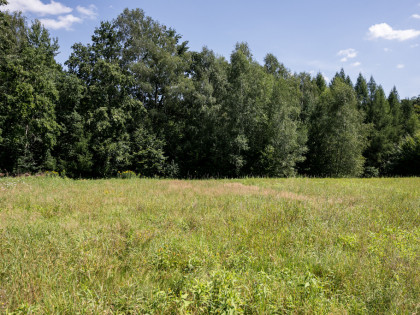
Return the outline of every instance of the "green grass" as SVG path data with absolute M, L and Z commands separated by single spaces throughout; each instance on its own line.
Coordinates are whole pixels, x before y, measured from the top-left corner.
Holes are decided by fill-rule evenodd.
M 420 178 L 372 179 L 262 179 L 183 181 L 143 179 L 79 180 L 31 178 L 0 178 L 0 313 L 112 314 L 181 313 L 328 313 L 339 314 L 390 313 L 412 314 L 420 311 L 420 226 L 419 222 L 420 196 Z

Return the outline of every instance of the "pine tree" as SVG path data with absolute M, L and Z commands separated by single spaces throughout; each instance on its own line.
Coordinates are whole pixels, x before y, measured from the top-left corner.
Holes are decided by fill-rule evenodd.
M 394 86 L 390 93 L 388 97 L 388 102 L 390 107 L 391 125 L 392 123 L 391 139 L 395 145 L 399 142 L 403 135 L 402 136 L 402 131 L 404 122 L 402 120 L 401 105 L 399 96 L 395 86 Z
M 355 86 L 355 91 L 357 96 L 359 109 L 360 108 L 366 113 L 369 100 L 369 94 L 368 87 L 367 83 L 365 79 L 360 72 Z

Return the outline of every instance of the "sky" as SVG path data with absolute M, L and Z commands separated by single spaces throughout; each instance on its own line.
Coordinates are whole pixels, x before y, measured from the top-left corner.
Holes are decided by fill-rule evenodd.
M 359 72 L 368 80 L 372 75 L 377 83 L 381 84 L 387 94 L 395 85 L 401 98 L 420 96 L 420 0 L 349 0 L 302 0 L 298 1 L 282 0 L 214 0 L 210 1 L 194 0 L 56 0 L 8 0 L 9 4 L 5 9 L 22 11 L 29 21 L 39 19 L 50 32 L 53 37 L 59 37 L 60 53 L 57 57 L 57 61 L 62 64 L 67 60 L 71 52 L 71 47 L 75 42 L 89 43 L 95 28 L 99 26 L 100 21 L 109 21 L 115 18 L 126 8 L 142 8 L 148 16 L 167 26 L 173 28 L 189 42 L 190 50 L 199 51 L 204 45 L 228 59 L 237 42 L 247 42 L 255 59 L 262 64 L 266 53 L 272 53 L 292 72 L 308 72 L 314 76 L 320 71 L 328 82 L 342 67 L 355 83 Z

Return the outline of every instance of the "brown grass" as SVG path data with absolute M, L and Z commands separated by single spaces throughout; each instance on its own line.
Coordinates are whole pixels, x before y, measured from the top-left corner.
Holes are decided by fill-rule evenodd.
M 306 195 L 284 190 L 280 191 L 270 188 L 259 187 L 254 185 L 247 185 L 237 182 L 219 183 L 215 184 L 215 183 L 199 181 L 193 182 L 187 182 L 179 180 L 171 180 L 171 181 L 162 182 L 167 185 L 167 189 L 171 192 L 188 193 L 199 195 L 203 195 L 216 197 L 234 195 L 234 196 L 253 195 L 258 195 L 276 198 L 313 203 L 314 205 L 322 203 L 342 203 L 343 200 L 339 198 L 329 198 L 317 197 Z

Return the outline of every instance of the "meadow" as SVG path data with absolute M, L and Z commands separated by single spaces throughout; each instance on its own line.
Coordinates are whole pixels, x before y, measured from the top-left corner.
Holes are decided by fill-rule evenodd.
M 77 180 L 40 177 L 0 178 L 0 313 L 29 314 L 166 314 L 170 313 L 269 314 L 412 314 L 420 312 L 420 215 L 420 178 L 344 179 L 324 179 L 292 178 L 287 179 L 185 180 L 139 179 Z

